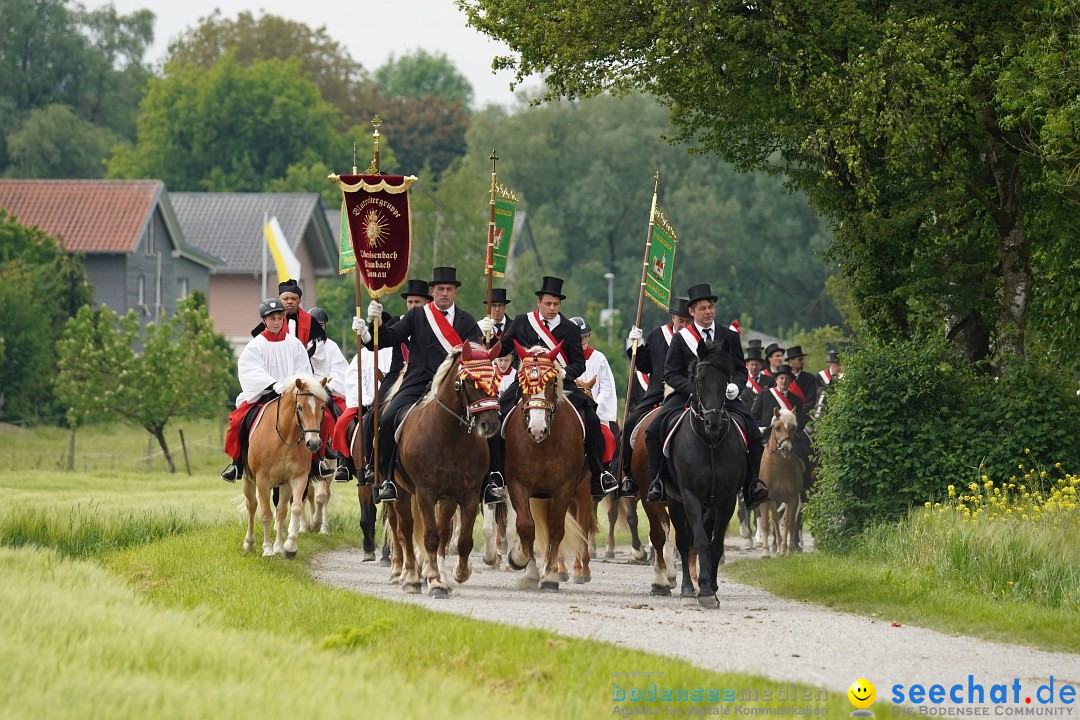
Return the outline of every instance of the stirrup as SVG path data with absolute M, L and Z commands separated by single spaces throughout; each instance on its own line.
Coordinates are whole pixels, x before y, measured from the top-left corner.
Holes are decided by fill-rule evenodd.
M 615 491 L 619 488 L 619 483 L 610 471 L 605 470 L 601 472 L 599 479 L 601 489 L 605 495 Z
M 234 462 L 221 472 L 220 476 L 224 480 L 231 483 L 235 483 L 242 475 L 242 471 L 238 463 Z
M 635 481 L 628 476 L 625 476 L 620 486 L 619 495 L 620 498 L 629 497 L 636 497 L 639 492 L 639 488 Z
M 341 462 L 334 471 L 334 481 L 338 483 L 348 483 L 351 479 L 351 473 L 346 462 Z
M 749 510 L 753 510 L 763 503 L 769 501 L 769 495 L 768 490 L 764 483 L 758 478 L 754 478 L 752 483 L 744 488 L 744 499 Z
M 485 483 L 482 495 L 482 502 L 485 504 L 497 504 L 506 501 L 504 488 L 495 485 L 490 481 Z
M 373 468 L 369 465 L 365 465 L 361 472 L 358 475 L 358 486 L 369 486 L 374 484 L 375 478 L 375 474 Z
M 396 486 L 391 480 L 384 480 L 374 497 L 375 502 L 396 502 L 398 499 L 398 494 Z
M 659 502 L 664 500 L 665 493 L 663 483 L 659 476 L 656 476 L 651 482 L 647 492 L 646 500 L 649 502 Z

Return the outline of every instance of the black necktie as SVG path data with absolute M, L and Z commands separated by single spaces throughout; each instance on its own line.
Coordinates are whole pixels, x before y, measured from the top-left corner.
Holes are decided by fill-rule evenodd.
M 545 318 L 542 321 L 545 327 L 545 328 L 550 329 L 549 320 Z
M 440 312 L 442 313 L 444 317 L 448 317 L 448 311 L 446 310 L 441 310 Z
M 500 324 L 495 325 L 495 332 L 497 335 L 501 335 L 503 326 L 503 323 L 498 323 Z
M 710 343 L 712 339 L 712 329 L 704 329 L 705 340 Z

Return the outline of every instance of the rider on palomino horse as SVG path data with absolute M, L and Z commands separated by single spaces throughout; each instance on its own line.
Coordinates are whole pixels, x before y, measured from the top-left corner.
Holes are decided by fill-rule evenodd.
M 647 389 L 632 407 L 623 430 L 622 461 L 623 474 L 621 495 L 625 497 L 637 496 L 638 487 L 629 474 L 631 463 L 631 435 L 643 417 L 664 401 L 664 365 L 671 340 L 691 319 L 687 306 L 688 298 L 678 296 L 669 307 L 672 323 L 659 326 L 650 332 L 643 345 L 639 346 L 635 361 L 635 372 L 643 372 L 649 376 Z M 627 358 L 633 342 L 641 339 L 641 328 L 633 327 L 628 337 Z
M 604 443 L 596 406 L 574 382 L 585 372 L 586 364 L 581 342 L 580 328 L 560 312 L 561 302 L 566 297 L 562 293 L 563 280 L 556 277 L 544 276 L 540 290 L 536 291 L 538 310 L 518 315 L 500 338 L 503 344 L 503 353 L 508 354 L 516 343 L 525 348 L 540 346 L 552 350 L 559 348 L 557 362 L 565 369 L 564 388 L 567 398 L 583 418 L 585 429 L 585 452 L 592 475 L 592 495 L 599 498 L 619 487 L 617 481 L 603 466 L 602 458 Z M 516 383 L 500 396 L 501 416 L 505 417 L 520 400 L 520 389 Z M 493 321 L 489 316 L 479 321 L 484 332 L 493 330 Z M 503 455 L 500 451 L 493 464 L 501 479 Z
M 717 344 L 739 360 L 739 369 L 727 391 L 726 409 L 737 420 L 747 436 L 749 456 L 744 484 L 744 498 L 748 507 L 752 508 L 768 499 L 767 490 L 757 477 L 763 446 L 760 430 L 738 398 L 741 386 L 745 385 L 747 376 L 739 333 L 715 323 L 715 303 L 717 299 L 707 284 L 699 284 L 688 289 L 688 309 L 694 321 L 680 330 L 672 340 L 665 362 L 664 382 L 674 390 L 663 402 L 661 411 L 646 431 L 646 444 L 648 448 L 651 483 L 648 490 L 647 501 L 654 502 L 664 498 L 664 483 L 678 480 L 664 477 L 666 464 L 663 460 L 663 448 L 668 420 L 674 415 L 682 412 L 689 402 L 693 387 L 690 377 L 690 366 L 698 357 L 698 346 L 704 342 Z
M 286 313 L 283 304 L 277 299 L 269 298 L 262 301 L 259 307 L 262 329 L 245 347 L 238 360 L 238 375 L 242 390 L 236 399 L 236 409 L 230 414 L 224 449 L 233 462 L 220 474 L 227 482 L 235 482 L 243 474 L 240 428 L 242 421 L 252 406 L 266 403 L 282 393 L 284 379 L 310 372 L 309 359 L 303 344 L 285 330 Z
M 454 304 L 460 283 L 456 278 L 456 269 L 452 267 L 436 267 L 429 285 L 434 299 L 431 303 L 411 309 L 398 321 L 380 330 L 380 345 L 396 345 L 407 342 L 409 362 L 400 386 L 380 416 L 380 455 L 382 478 L 378 500 L 390 503 L 397 500 L 397 488 L 392 479 L 396 453 L 395 433 L 405 415 L 426 393 L 436 372 L 452 349 L 468 341 L 482 342 L 483 337 L 473 315 Z M 367 348 L 371 349 L 372 337 L 365 320 L 354 316 L 353 327 Z M 382 304 L 373 300 L 368 307 L 368 319 L 382 316 Z

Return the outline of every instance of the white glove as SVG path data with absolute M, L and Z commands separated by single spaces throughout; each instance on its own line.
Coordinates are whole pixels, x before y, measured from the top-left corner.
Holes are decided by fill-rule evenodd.
M 361 318 L 357 316 L 354 316 L 352 324 L 352 328 L 361 339 L 362 343 L 367 343 L 371 341 L 371 334 L 367 327 L 367 323 Z
M 734 383 L 728 383 L 726 390 L 726 396 L 728 400 L 734 400 L 739 397 L 740 391 L 738 385 Z
M 383 311 L 383 305 L 377 301 L 373 300 L 369 303 L 367 315 L 369 321 L 375 318 L 381 318 Z
M 477 322 L 478 325 L 481 332 L 485 337 L 489 337 L 493 334 L 494 328 L 494 320 L 489 316 L 485 316 Z
M 284 393 L 285 388 L 285 384 L 281 381 L 276 381 L 273 386 L 273 390 L 276 394 L 280 395 Z
M 641 327 L 633 326 L 630 330 L 628 336 L 628 340 L 632 343 L 636 341 L 641 341 L 643 334 Z

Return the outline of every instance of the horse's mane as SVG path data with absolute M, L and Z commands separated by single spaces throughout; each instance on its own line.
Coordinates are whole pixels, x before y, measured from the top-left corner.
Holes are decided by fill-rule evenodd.
M 307 388 L 312 393 L 325 403 L 330 401 L 330 397 L 328 392 L 318 379 L 308 374 L 297 374 L 284 380 L 283 383 L 286 389 L 286 393 L 295 389 L 295 384 L 296 380 L 301 380 Z
M 556 402 L 562 402 L 565 398 L 565 390 L 564 386 L 565 370 L 560 363 L 556 361 L 553 363 L 557 373 L 556 394 Z M 549 348 L 539 345 L 535 345 L 526 349 L 529 355 L 540 354 L 548 352 Z
M 460 347 L 453 349 L 442 362 L 436 371 L 428 391 L 417 404 L 418 406 L 426 404 L 432 401 L 435 397 L 441 384 L 461 356 L 462 351 Z M 473 344 L 476 349 L 483 349 L 479 345 Z
M 779 414 L 779 419 L 789 430 L 793 430 L 797 424 L 796 416 L 793 412 L 785 408 L 781 408 Z

